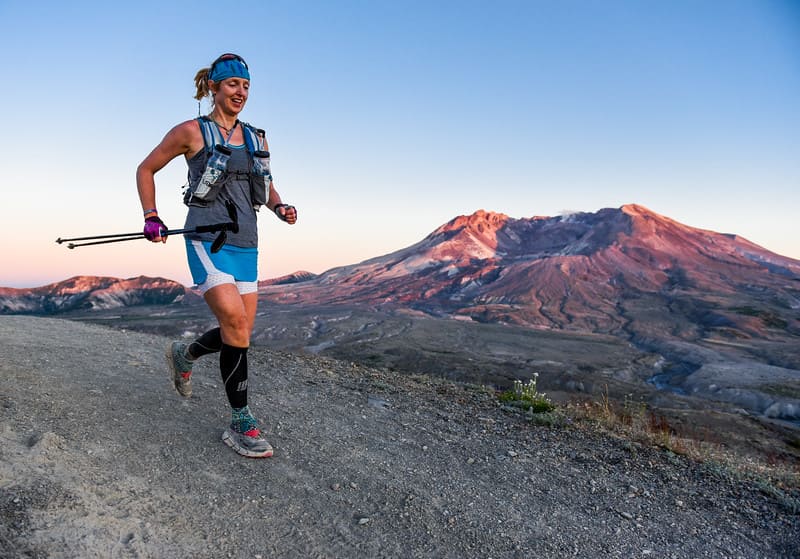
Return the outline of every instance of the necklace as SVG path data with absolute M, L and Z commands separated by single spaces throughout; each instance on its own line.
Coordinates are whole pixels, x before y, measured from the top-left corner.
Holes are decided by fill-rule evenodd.
M 235 129 L 239 122 L 238 119 L 234 122 L 233 126 L 229 128 L 222 125 L 216 120 L 213 118 L 209 116 L 209 119 L 213 122 L 220 128 L 226 132 L 226 133 L 231 134 L 234 129 Z

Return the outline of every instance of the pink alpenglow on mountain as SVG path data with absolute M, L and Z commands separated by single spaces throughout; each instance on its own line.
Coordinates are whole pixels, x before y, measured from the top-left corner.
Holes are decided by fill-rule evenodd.
M 0 288 L 0 314 L 19 314 L 23 313 L 48 314 L 80 309 L 104 309 L 147 304 L 166 304 L 181 301 L 186 293 L 186 287 L 176 282 L 161 278 L 140 277 L 125 279 L 107 277 L 77 276 L 60 282 L 35 288 L 26 289 Z
M 638 205 L 551 217 L 514 218 L 482 210 L 450 220 L 415 245 L 356 264 L 332 269 L 311 280 L 276 288 L 264 286 L 262 297 L 279 303 L 360 304 L 371 306 L 409 306 L 430 314 L 467 317 L 484 322 L 506 322 L 534 327 L 618 333 L 628 327 L 632 316 L 650 316 L 653 328 L 674 328 L 676 335 L 708 327 L 737 326 L 747 334 L 763 330 L 763 324 L 741 309 L 751 305 L 759 313 L 774 313 L 773 305 L 789 310 L 800 308 L 800 262 L 771 252 L 740 237 L 686 226 Z M 798 327 L 789 317 L 789 328 Z

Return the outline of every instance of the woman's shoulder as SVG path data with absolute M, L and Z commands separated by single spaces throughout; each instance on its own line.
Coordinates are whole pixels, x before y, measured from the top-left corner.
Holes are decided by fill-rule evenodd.
M 174 126 L 172 130 L 178 133 L 184 134 L 189 133 L 200 133 L 200 127 L 197 119 L 191 119 L 181 122 Z
M 200 126 L 195 118 L 189 120 L 185 120 L 173 126 L 169 133 L 185 139 L 201 138 L 200 131 Z
M 167 133 L 165 137 L 166 140 L 177 141 L 184 143 L 191 142 L 197 138 L 203 139 L 202 138 L 199 126 L 196 120 L 192 119 L 174 125 Z
M 179 123 L 171 128 L 164 139 L 164 144 L 173 147 L 176 152 L 185 154 L 189 157 L 193 155 L 204 146 L 201 132 L 197 120 L 193 119 Z

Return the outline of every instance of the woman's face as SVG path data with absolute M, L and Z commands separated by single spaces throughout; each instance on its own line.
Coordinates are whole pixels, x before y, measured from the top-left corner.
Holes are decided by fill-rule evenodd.
M 230 114 L 238 114 L 243 110 L 249 94 L 250 81 L 246 79 L 237 77 L 233 77 L 224 80 L 219 84 L 214 95 L 214 105 L 224 112 Z

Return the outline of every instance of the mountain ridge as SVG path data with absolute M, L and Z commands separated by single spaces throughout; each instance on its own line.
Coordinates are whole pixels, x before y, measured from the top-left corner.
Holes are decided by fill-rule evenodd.
M 593 212 L 577 212 L 554 217 L 512 218 L 505 214 L 483 210 L 453 218 L 416 243 L 393 252 L 316 274 L 303 271 L 259 282 L 260 298 L 273 303 L 314 305 L 349 304 L 376 307 L 406 307 L 426 314 L 539 328 L 581 330 L 619 335 L 626 332 L 639 300 L 659 308 L 660 316 L 681 314 L 680 322 L 687 321 L 704 330 L 704 319 L 677 312 L 674 300 L 691 301 L 691 306 L 726 306 L 730 308 L 751 306 L 770 315 L 779 315 L 793 333 L 800 331 L 794 311 L 800 307 L 800 261 L 773 253 L 739 236 L 690 227 L 635 203 Z M 51 313 L 83 308 L 116 308 L 130 305 L 175 303 L 197 295 L 183 285 L 161 278 L 117 278 L 77 276 L 61 282 L 31 289 L 0 288 L 0 313 Z M 749 316 L 723 309 L 724 317 L 717 316 L 712 322 L 727 323 L 753 336 Z M 668 330 L 675 330 L 674 322 L 667 321 Z
M 266 286 L 261 292 L 264 299 L 280 303 L 333 304 L 348 302 L 375 306 L 406 305 L 431 314 L 467 317 L 479 321 L 510 322 L 531 327 L 562 328 L 618 333 L 626 323 L 619 306 L 634 297 L 658 298 L 662 307 L 676 297 L 706 298 L 709 293 L 729 298 L 748 290 L 774 292 L 784 309 L 800 308 L 800 262 L 771 252 L 738 236 L 689 227 L 634 203 L 616 209 L 606 208 L 594 213 L 575 213 L 557 217 L 511 218 L 503 214 L 480 210 L 468 216 L 457 216 L 412 246 L 352 265 L 333 268 L 315 278 L 278 290 Z
M 104 276 L 83 276 L 79 275 L 55 283 L 33 288 L 16 288 L 0 287 L 0 314 L 50 314 L 81 309 L 102 309 L 119 308 L 138 305 L 169 304 L 181 302 L 189 291 L 184 285 L 168 279 L 143 276 L 122 279 Z

